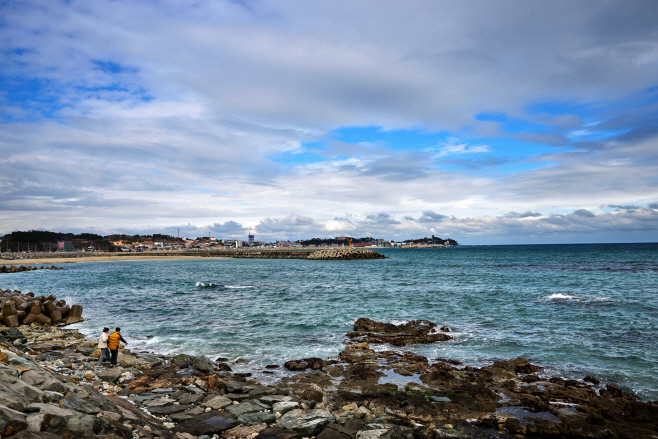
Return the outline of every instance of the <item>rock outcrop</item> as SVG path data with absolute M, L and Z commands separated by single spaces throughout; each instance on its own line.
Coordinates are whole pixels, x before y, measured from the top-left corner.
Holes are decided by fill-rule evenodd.
M 12 438 L 63 438 L 108 439 L 121 438 L 206 439 L 223 437 L 230 439 L 360 439 L 517 438 L 521 437 L 562 438 L 649 438 L 658 436 L 658 403 L 644 403 L 612 383 L 601 384 L 592 375 L 580 380 L 543 376 L 543 369 L 523 358 L 498 361 L 480 369 L 447 359 L 431 359 L 402 351 L 374 351 L 366 341 L 349 345 L 334 359 L 309 358 L 293 362 L 306 369 L 269 387 L 222 369 L 206 358 L 183 355 L 161 357 L 123 352 L 119 354 L 119 367 L 111 369 L 96 366 L 96 340 L 87 340 L 76 331 L 43 324 L 0 330 L 0 436 Z M 414 337 L 430 324 L 416 322 L 396 331 Z M 380 323 L 363 319 L 355 328 L 387 333 Z M 15 343 L 29 347 L 23 352 Z
M 394 346 L 403 346 L 411 344 L 424 344 L 450 340 L 453 338 L 444 333 L 450 330 L 446 327 L 441 327 L 439 332 L 437 331 L 438 325 L 427 320 L 414 320 L 402 325 L 395 325 L 390 323 L 378 322 L 365 318 L 359 318 L 354 324 L 354 330 L 345 334 L 349 337 L 359 341 L 373 344 L 388 343 Z

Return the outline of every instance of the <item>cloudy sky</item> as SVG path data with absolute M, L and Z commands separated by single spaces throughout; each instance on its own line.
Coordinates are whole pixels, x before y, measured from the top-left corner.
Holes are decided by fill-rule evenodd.
M 0 2 L 0 233 L 31 229 L 141 233 L 165 232 L 187 236 L 245 237 L 249 229 L 264 240 L 350 235 L 402 239 L 435 235 L 468 244 L 658 241 L 658 3 L 654 1 L 353 1 L 172 1 L 166 0 L 32 1 Z

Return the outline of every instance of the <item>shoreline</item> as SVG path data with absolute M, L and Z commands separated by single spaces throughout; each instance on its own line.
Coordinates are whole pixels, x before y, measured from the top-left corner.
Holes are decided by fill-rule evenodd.
M 0 259 L 0 266 L 5 265 L 32 265 L 55 264 L 83 263 L 88 262 L 105 262 L 128 261 L 142 261 L 165 260 L 180 260 L 203 259 L 231 259 L 227 256 L 193 256 L 183 255 L 177 256 L 165 255 L 161 256 L 155 255 L 128 255 L 126 256 L 88 256 L 69 258 L 57 258 L 57 257 L 33 259 L 16 259 L 12 260 Z
M 97 340 L 88 338 L 78 330 L 38 324 L 9 329 L 0 326 L 0 377 L 10 387 L 0 387 L 0 419 L 12 428 L 9 433 L 25 430 L 38 434 L 48 432 L 60 437 L 97 438 L 105 437 L 187 439 L 211 438 L 242 439 L 339 439 L 403 439 L 543 437 L 547 438 L 582 437 L 596 438 L 653 437 L 658 433 L 658 402 L 643 403 L 614 384 L 600 383 L 591 375 L 579 381 L 543 376 L 540 367 L 520 358 L 495 362 L 481 369 L 443 358 L 432 360 L 403 351 L 404 345 L 420 343 L 440 343 L 449 339 L 449 331 L 423 319 L 398 326 L 359 318 L 346 336 L 351 339 L 341 352 L 329 359 L 309 358 L 288 361 L 283 365 L 267 365 L 267 371 L 282 367 L 296 373 L 268 386 L 252 379 L 249 372 L 234 372 L 227 358 L 209 359 L 203 356 L 150 354 L 120 349 L 117 368 L 97 367 Z M 394 350 L 374 351 L 369 345 L 382 343 Z M 6 429 L 3 436 L 25 439 L 39 436 L 9 436 Z

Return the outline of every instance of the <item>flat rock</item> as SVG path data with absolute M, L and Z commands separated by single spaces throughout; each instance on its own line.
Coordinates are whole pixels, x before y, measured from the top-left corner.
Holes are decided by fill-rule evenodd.
M 279 413 L 283 415 L 291 411 L 296 409 L 300 409 L 300 407 L 299 403 L 292 401 L 282 401 L 284 402 L 279 402 L 274 404 L 272 409 L 274 413 Z
M 261 403 L 256 400 L 251 400 L 235 405 L 231 405 L 225 408 L 225 411 L 236 417 L 248 413 L 253 413 L 265 411 L 269 411 L 270 407 L 266 404 Z
M 275 427 L 270 427 L 262 430 L 255 439 L 301 439 L 302 435 L 300 433 Z
M 231 405 L 232 405 L 232 400 L 223 396 L 215 396 L 209 399 L 208 399 L 201 404 L 202 407 L 209 407 L 214 410 L 223 409 Z
M 190 394 L 186 393 L 178 397 L 174 397 L 172 394 L 172 397 L 178 401 L 181 405 L 194 404 L 198 403 L 204 399 L 205 397 L 204 395 Z
M 158 407 L 148 407 L 150 412 L 155 415 L 171 415 L 176 413 L 183 412 L 193 407 L 193 405 L 168 405 L 170 406 Z
M 245 425 L 250 426 L 261 424 L 269 424 L 276 423 L 277 419 L 275 414 L 270 412 L 260 412 L 258 413 L 249 413 L 242 415 L 237 418 L 240 423 Z
M 59 402 L 64 408 L 83 413 L 90 415 L 96 415 L 101 412 L 100 408 L 74 395 L 69 394 Z
M 96 371 L 96 376 L 103 381 L 110 382 L 108 383 L 113 383 L 118 380 L 123 372 L 123 370 L 116 368 L 111 368 L 109 369 Z
M 305 411 L 301 410 L 293 410 L 287 413 L 280 418 L 276 425 L 278 427 L 296 431 L 308 436 L 313 436 L 320 432 L 324 427 L 330 423 L 335 422 L 334 416 L 329 412 L 325 410 L 315 409 L 317 410 L 309 410 Z
M 257 399 L 260 401 L 271 406 L 272 406 L 276 403 L 281 402 L 288 402 L 293 400 L 293 398 L 289 396 L 285 395 L 271 395 L 263 396 Z
M 220 434 L 224 431 L 235 427 L 239 425 L 239 423 L 236 419 L 225 414 L 212 411 L 198 416 L 177 425 L 174 429 L 175 432 L 186 432 L 195 436 L 206 435 L 211 436 L 215 434 Z

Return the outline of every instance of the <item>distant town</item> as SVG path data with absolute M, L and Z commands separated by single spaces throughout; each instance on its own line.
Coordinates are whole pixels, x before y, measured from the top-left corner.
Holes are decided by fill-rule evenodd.
M 293 241 L 278 240 L 273 242 L 257 241 L 254 234 L 247 235 L 245 240 L 237 239 L 226 239 L 210 236 L 191 238 L 160 234 L 146 235 L 132 235 L 116 234 L 104 236 L 88 233 L 75 234 L 33 230 L 12 232 L 0 238 L 0 252 L 71 252 L 75 251 L 94 252 L 142 252 L 188 250 L 213 250 L 227 248 L 318 248 L 327 247 L 378 248 L 413 248 L 459 246 L 455 239 L 443 239 L 435 236 L 399 241 L 388 240 L 369 237 L 355 238 L 348 236 L 338 236 L 334 238 L 316 238 Z

